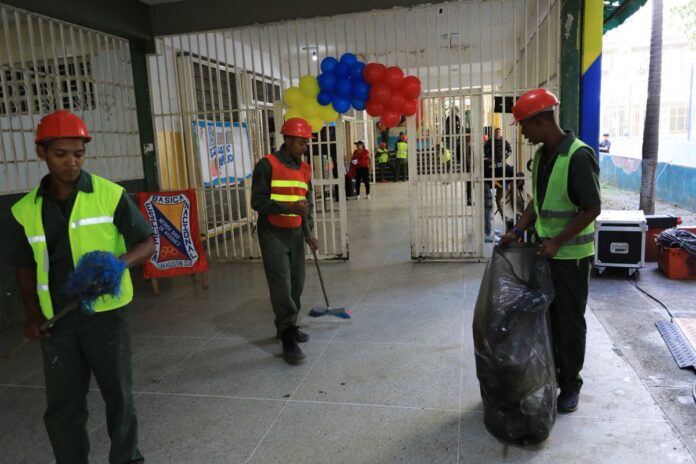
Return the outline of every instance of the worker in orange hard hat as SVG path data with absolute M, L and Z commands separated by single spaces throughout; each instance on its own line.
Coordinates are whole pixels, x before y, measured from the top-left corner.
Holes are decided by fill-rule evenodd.
M 57 464 L 88 463 L 89 441 L 86 427 L 88 414 L 86 398 L 91 376 L 95 377 L 106 406 L 106 417 L 111 443 L 110 462 L 129 463 L 145 462 L 138 449 L 136 416 L 132 392 L 130 337 L 127 306 L 134 296 L 128 268 L 142 263 L 155 252 L 151 228 L 122 186 L 82 169 L 87 157 L 86 145 L 92 138 L 83 120 L 73 113 L 61 109 L 42 118 L 37 127 L 35 140 L 38 157 L 47 164 L 48 173 L 35 188 L 12 206 L 12 220 L 8 223 L 10 259 L 16 267 L 25 313 L 24 335 L 30 339 L 40 339 L 43 353 L 47 405 L 44 420 Z M 78 297 L 64 292 L 69 278 L 81 256 L 94 251 L 109 251 L 125 264 L 119 295 L 107 295 L 95 303 L 93 315 L 79 310 L 70 312 L 48 329 L 44 328 L 46 321 L 73 304 Z
M 387 145 L 385 142 L 381 142 L 378 149 L 376 151 L 376 161 L 378 165 L 380 174 L 380 182 L 385 182 L 385 175 L 386 167 L 389 162 L 389 153 L 387 149 Z
M 314 250 L 318 250 L 318 240 L 310 235 L 305 237 L 303 233 L 303 220 L 307 223 L 309 230 L 313 230 L 313 196 L 311 182 L 311 167 L 301 159 L 306 152 L 312 135 L 311 126 L 302 118 L 289 118 L 283 125 L 281 131 L 285 140 L 279 150 L 262 158 L 256 165 L 253 173 L 251 205 L 259 214 L 257 231 L 272 305 L 275 316 L 276 336 L 281 340 L 284 360 L 293 365 L 301 362 L 305 357 L 298 343 L 308 342 L 308 335 L 300 330 L 297 323 L 305 275 L 305 242 Z
M 524 136 L 533 144 L 541 144 L 533 157 L 533 198 L 513 229 L 501 237 L 501 245 L 521 239 L 532 224 L 541 245 L 540 254 L 549 259 L 556 296 L 550 307 L 550 318 L 560 392 L 557 405 L 559 412 L 571 412 L 577 410 L 582 380 L 580 373 L 584 363 L 586 328 L 584 315 L 588 294 L 590 265 L 594 254 L 594 221 L 601 211 L 598 161 L 593 149 L 577 138 L 572 131 L 563 131 L 556 121 L 555 110 L 561 102 L 550 90 L 540 88 L 529 91 L 520 96 L 512 109 L 512 113 Z

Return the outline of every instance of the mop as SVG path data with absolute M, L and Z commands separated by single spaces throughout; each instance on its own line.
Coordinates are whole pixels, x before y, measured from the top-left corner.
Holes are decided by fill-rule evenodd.
M 69 303 L 51 318 L 44 322 L 39 329 L 43 332 L 54 326 L 58 321 L 78 308 L 87 314 L 94 314 L 94 305 L 98 298 L 107 295 L 119 296 L 122 275 L 126 267 L 125 263 L 117 258 L 111 253 L 103 251 L 95 251 L 84 254 L 80 259 L 77 266 L 70 276 L 65 288 L 66 294 L 75 295 L 77 299 Z M 32 341 L 28 338 L 24 338 L 20 344 L 0 355 L 0 363 L 4 362 L 18 352 L 26 345 Z
M 331 307 L 325 287 L 317 255 L 316 250 L 312 249 L 314 261 L 319 278 L 326 306 L 324 307 L 313 307 L 308 314 L 311 317 L 319 317 L 327 315 L 332 315 L 344 319 L 350 319 L 352 316 L 352 311 L 342 307 L 334 308 Z M 308 240 L 311 236 L 308 225 L 304 219 L 302 222 L 303 232 L 306 240 Z

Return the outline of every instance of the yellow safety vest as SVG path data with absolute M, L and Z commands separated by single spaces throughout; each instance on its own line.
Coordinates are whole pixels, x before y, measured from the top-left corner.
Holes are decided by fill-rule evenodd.
M 119 256 L 126 252 L 125 240 L 113 222 L 114 214 L 125 189 L 117 184 L 95 175 L 91 175 L 93 192 L 78 191 L 69 220 L 68 230 L 73 262 L 75 266 L 83 254 L 93 251 L 107 251 Z M 37 275 L 37 293 L 43 315 L 48 319 L 55 315 L 49 288 L 49 255 L 42 218 L 43 197 L 37 195 L 38 187 L 20 199 L 11 209 L 14 217 L 22 225 L 34 255 Z M 133 287 L 129 271 L 126 269 L 122 278 L 120 296 L 102 296 L 95 302 L 94 309 L 99 312 L 120 308 L 129 303 L 133 297 Z
M 398 142 L 397 143 L 396 157 L 404 159 L 408 157 L 408 144 L 405 142 L 400 142 L 402 141 Z
M 560 234 L 580 211 L 578 207 L 572 203 L 568 195 L 568 181 L 570 162 L 572 157 L 578 148 L 588 146 L 576 138 L 571 145 L 567 153 L 559 153 L 555 160 L 549 180 L 545 197 L 542 206 L 538 202 L 537 188 L 538 174 L 541 154 L 541 149 L 537 151 L 533 161 L 534 206 L 536 214 L 535 228 L 540 239 L 550 239 Z M 593 221 L 577 235 L 561 245 L 554 259 L 578 259 L 594 255 L 594 236 L 595 226 Z

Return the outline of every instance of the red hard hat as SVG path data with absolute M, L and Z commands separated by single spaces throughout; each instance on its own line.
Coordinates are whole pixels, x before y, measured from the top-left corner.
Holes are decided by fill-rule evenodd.
M 86 144 L 92 139 L 84 122 L 80 117 L 66 110 L 58 110 L 43 117 L 39 123 L 36 132 L 35 143 L 40 143 L 49 140 L 59 138 L 82 138 Z
M 281 134 L 289 136 L 301 137 L 311 139 L 312 137 L 312 128 L 308 122 L 301 118 L 289 118 L 283 125 L 281 129 Z
M 382 142 L 381 144 L 380 142 L 380 148 L 386 148 L 387 144 L 386 146 L 386 143 Z
M 520 96 L 512 109 L 512 113 L 515 119 L 515 124 L 523 120 L 541 112 L 553 109 L 561 103 L 556 96 L 548 90 L 543 88 L 539 88 L 528 91 Z

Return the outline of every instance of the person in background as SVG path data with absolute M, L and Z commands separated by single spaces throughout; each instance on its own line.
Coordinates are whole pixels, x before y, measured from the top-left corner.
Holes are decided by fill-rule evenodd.
M 603 134 L 603 139 L 599 144 L 599 151 L 603 153 L 609 153 L 610 151 L 611 145 L 611 141 L 609 140 L 609 136 L 608 132 Z
M 365 147 L 364 141 L 355 141 L 356 149 L 353 153 L 351 160 L 351 163 L 356 166 L 356 199 L 360 200 L 360 188 L 361 182 L 365 184 L 366 195 L 366 199 L 370 199 L 370 172 L 371 154 Z
M 399 181 L 402 177 L 405 182 L 406 180 L 406 173 L 408 153 L 408 146 L 407 139 L 406 135 L 402 132 L 399 139 L 396 144 L 396 170 L 395 181 Z
M 439 156 L 439 160 L 442 165 L 444 165 L 445 171 L 449 173 L 451 168 L 451 160 L 452 158 L 450 150 L 443 144 L 437 143 L 435 147 L 435 153 Z
M 378 164 L 379 168 L 380 176 L 380 182 L 385 182 L 385 172 L 389 161 L 389 157 L 386 143 L 382 142 L 379 147 L 376 151 L 376 160 Z
M 533 158 L 533 198 L 513 229 L 501 237 L 501 246 L 521 239 L 526 229 L 534 224 L 540 245 L 539 254 L 549 260 L 555 296 L 550 306 L 550 318 L 558 384 L 560 388 L 557 405 L 558 412 L 567 413 L 577 410 L 583 381 L 580 375 L 584 363 L 587 327 L 584 315 L 588 297 L 590 266 L 595 252 L 594 243 L 595 220 L 601 211 L 601 201 L 598 160 L 592 148 L 577 138 L 572 131 L 564 131 L 555 120 L 555 109 L 560 103 L 555 95 L 546 89 L 541 88 L 529 91 L 519 97 L 512 110 L 516 123 L 521 124 L 523 136 L 531 143 L 539 146 Z
M 492 189 L 494 188 L 493 179 L 502 185 L 503 178 L 512 179 L 515 174 L 515 169 L 505 162 L 512 153 L 512 149 L 510 143 L 504 139 L 500 128 L 496 128 L 494 132 L 494 138 L 486 142 L 484 146 L 484 176 L 487 180 L 484 185 L 485 189 L 485 199 L 484 204 L 485 220 L 484 229 L 485 241 L 489 243 L 493 241 L 492 235 L 493 229 L 493 194 Z M 503 191 L 496 191 L 496 200 L 502 192 Z

